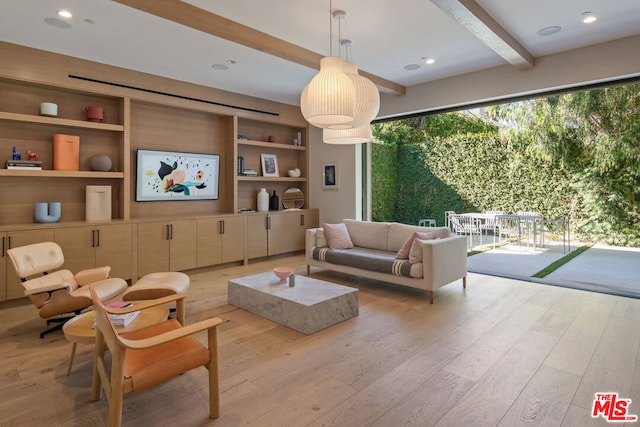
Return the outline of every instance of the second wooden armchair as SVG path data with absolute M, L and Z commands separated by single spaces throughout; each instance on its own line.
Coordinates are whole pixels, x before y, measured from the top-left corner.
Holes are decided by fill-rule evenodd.
M 91 292 L 96 313 L 96 336 L 92 394 L 92 400 L 99 400 L 103 388 L 108 398 L 109 414 L 109 426 L 121 426 L 123 395 L 163 382 L 197 367 L 204 366 L 209 370 L 209 392 L 210 418 L 217 418 L 219 414 L 219 390 L 217 344 L 217 326 L 223 322 L 218 318 L 207 319 L 187 326 L 183 325 L 175 318 L 145 328 L 119 335 L 109 320 L 108 314 L 122 314 L 172 302 L 185 298 L 186 294 L 177 294 L 153 300 L 140 302 L 126 308 L 118 309 L 107 308 L 101 303 L 92 287 Z M 207 330 L 208 346 L 203 346 L 192 334 Z M 108 369 L 105 355 L 108 350 L 111 354 L 111 369 Z

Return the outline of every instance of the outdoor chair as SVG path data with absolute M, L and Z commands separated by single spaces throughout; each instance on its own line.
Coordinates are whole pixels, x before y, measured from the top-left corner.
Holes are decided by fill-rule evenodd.
M 490 230 L 492 232 L 493 242 L 494 249 L 496 245 L 496 236 L 500 239 L 499 226 L 498 215 L 503 215 L 506 213 L 504 211 L 496 210 L 491 210 L 484 213 L 485 217 L 483 221 L 479 225 L 481 230 L 485 232 L 486 236 Z
M 473 216 L 461 214 L 450 214 L 448 217 L 451 231 L 458 235 L 465 235 L 469 236 L 468 243 L 469 241 L 469 249 L 473 248 L 474 235 L 477 236 L 481 244 L 481 230 L 476 219 Z

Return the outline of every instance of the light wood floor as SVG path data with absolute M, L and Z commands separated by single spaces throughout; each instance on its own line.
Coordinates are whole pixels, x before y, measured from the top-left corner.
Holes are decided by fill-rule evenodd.
M 458 281 L 436 292 L 434 305 L 430 305 L 428 295 L 420 291 L 313 269 L 314 277 L 360 288 L 360 315 L 309 337 L 226 304 L 227 279 L 269 270 L 277 265 L 294 265 L 298 273 L 306 272 L 303 256 L 297 256 L 192 274 L 187 306 L 189 322 L 216 315 L 227 321 L 219 328 L 221 415 L 217 421 L 207 419 L 206 369 L 195 370 L 161 386 L 125 397 L 123 424 L 133 426 L 324 426 L 426 426 L 607 425 L 602 418 L 595 420 L 590 417 L 595 392 L 618 392 L 622 398 L 631 398 L 630 414 L 640 414 L 640 370 L 638 365 L 640 334 L 640 300 L 472 274 L 465 292 Z M 88 426 L 105 424 L 107 401 L 90 402 L 92 346 L 80 344 L 71 376 L 65 376 L 71 346 L 59 331 L 41 340 L 37 334 L 44 326 L 29 303 L 4 303 L 0 307 L 0 426 Z

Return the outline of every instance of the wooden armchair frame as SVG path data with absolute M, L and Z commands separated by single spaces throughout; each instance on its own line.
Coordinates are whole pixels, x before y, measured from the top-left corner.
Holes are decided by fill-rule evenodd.
M 143 329 L 119 335 L 109 320 L 108 314 L 122 314 L 182 300 L 187 296 L 182 293 L 138 303 L 126 308 L 115 309 L 106 307 L 100 302 L 92 287 L 91 292 L 96 312 L 96 336 L 92 393 L 92 401 L 100 400 L 102 388 L 108 398 L 109 412 L 109 426 L 121 426 L 123 395 L 144 388 L 158 384 L 197 367 L 204 366 L 209 370 L 209 394 L 210 418 L 217 418 L 219 414 L 219 399 L 217 337 L 217 326 L 223 322 L 218 318 L 207 319 L 184 327 L 176 318 Z M 153 361 L 152 352 L 161 352 L 175 356 L 168 367 Z M 191 335 L 206 330 L 208 337 L 208 346 L 204 346 Z M 128 359 L 150 360 L 150 362 L 133 368 L 127 365 Z M 107 368 L 105 357 L 107 351 L 111 352 L 111 370 Z M 135 335 L 133 339 L 126 337 Z M 185 354 L 189 357 L 179 357 Z

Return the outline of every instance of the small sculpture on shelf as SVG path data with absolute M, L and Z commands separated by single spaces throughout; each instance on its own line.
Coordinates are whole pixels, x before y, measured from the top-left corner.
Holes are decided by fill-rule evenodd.
M 21 160 L 21 155 L 17 150 L 15 146 L 14 146 L 12 150 L 12 160 Z
M 31 152 L 28 148 L 25 152 L 27 159 L 28 160 L 38 161 L 39 160 L 39 156 L 37 153 Z

